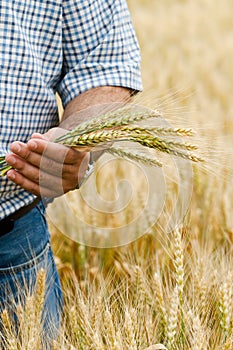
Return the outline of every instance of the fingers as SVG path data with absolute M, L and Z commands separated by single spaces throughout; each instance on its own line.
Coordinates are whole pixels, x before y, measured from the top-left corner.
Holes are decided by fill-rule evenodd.
M 15 170 L 11 169 L 7 174 L 8 178 L 18 185 L 35 195 L 43 197 L 53 197 L 53 198 L 63 194 L 65 193 L 61 184 L 58 185 L 60 186 L 55 187 L 54 182 L 51 188 L 45 187 L 44 185 L 43 187 L 41 183 L 38 184 L 24 176 L 20 173 Z
M 23 159 L 23 155 L 21 152 L 22 156 L 21 157 L 15 154 L 10 154 L 6 156 L 6 159 L 7 163 L 22 173 L 26 176 L 26 175 L 31 173 L 33 168 L 38 169 L 39 168 L 44 171 L 50 174 L 52 174 L 56 176 L 68 175 L 69 174 L 73 171 L 72 166 L 73 165 L 67 164 L 59 163 L 51 159 L 36 153 L 31 152 L 27 153 L 27 151 L 23 151 L 23 152 L 25 156 Z
M 66 168 L 65 175 L 62 167 L 60 174 L 56 175 L 40 169 L 21 159 L 18 159 L 14 165 L 14 169 L 10 170 L 7 174 L 8 178 L 26 190 L 34 194 L 42 196 L 52 196 L 54 197 L 65 193 L 75 188 L 78 182 L 82 175 L 79 174 L 79 167 L 78 169 L 74 166 L 69 168 L 69 172 Z
M 89 153 L 85 152 L 80 152 L 56 143 L 49 141 L 48 135 L 34 134 L 31 140 L 26 144 L 18 141 L 13 143 L 10 148 L 12 153 L 6 156 L 6 162 L 14 168 L 7 173 L 8 178 L 26 190 L 37 195 L 49 197 L 55 197 L 65 193 L 75 188 L 77 184 L 82 178 L 87 168 L 89 159 Z
M 38 168 L 25 161 L 21 158 L 14 157 L 14 160 L 17 159 L 14 163 L 13 165 L 15 170 L 17 170 L 17 174 L 19 173 L 24 176 L 24 177 L 29 179 L 35 183 L 40 185 L 42 186 L 46 185 L 47 187 L 52 188 L 54 184 L 55 187 L 59 186 L 60 178 L 62 178 L 62 167 L 59 163 L 60 167 L 60 171 L 56 174 L 51 172 L 49 173 Z M 10 163 L 9 160 L 8 163 Z
M 41 156 L 55 161 L 58 163 L 67 164 L 72 164 L 77 163 L 78 159 L 81 161 L 85 154 L 84 152 L 80 152 L 56 143 L 51 142 L 42 138 L 40 139 L 33 139 L 29 140 L 27 144 L 20 142 L 13 142 L 10 148 L 13 153 L 26 160 L 32 164 L 39 167 L 40 166 Z M 77 157 L 77 152 L 78 152 L 80 157 Z M 10 155 L 13 157 L 15 155 Z
M 32 139 L 27 142 L 28 149 L 32 152 L 39 154 L 56 161 L 56 162 L 69 164 L 73 164 L 77 162 L 77 152 L 79 152 L 60 144 L 46 141 L 47 140 L 39 139 Z

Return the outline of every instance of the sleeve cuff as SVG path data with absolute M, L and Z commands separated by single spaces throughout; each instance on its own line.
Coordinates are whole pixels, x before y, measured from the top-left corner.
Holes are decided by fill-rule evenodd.
M 72 70 L 63 80 L 58 88 L 58 92 L 61 98 L 64 107 L 73 99 L 80 94 L 92 88 L 103 86 L 112 86 L 125 87 L 131 89 L 135 91 L 142 91 L 142 83 L 140 69 L 137 67 L 132 68 L 132 66 L 122 66 L 113 67 L 111 66 L 107 68 L 102 66 L 82 67 L 82 66 L 77 70 Z

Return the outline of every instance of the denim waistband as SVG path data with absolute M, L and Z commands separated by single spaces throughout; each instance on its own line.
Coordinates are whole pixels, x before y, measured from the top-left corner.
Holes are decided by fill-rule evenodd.
M 21 208 L 12 214 L 2 220 L 0 220 L 0 237 L 10 232 L 14 227 L 14 223 L 17 219 L 18 220 L 28 213 L 31 210 L 40 202 L 40 198 L 38 196 L 33 202 Z
M 36 206 L 21 218 L 15 221 L 13 229 L 11 231 L 0 237 L 0 268 L 5 268 L 17 264 L 22 264 L 38 255 L 50 241 L 50 236 L 48 230 L 45 214 L 45 209 L 41 200 Z

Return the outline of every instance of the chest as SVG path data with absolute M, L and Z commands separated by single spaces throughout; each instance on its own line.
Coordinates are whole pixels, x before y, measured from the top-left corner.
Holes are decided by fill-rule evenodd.
M 47 65 L 56 64 L 61 56 L 62 30 L 62 9 L 60 1 L 46 0 L 0 0 L 0 60 L 1 68 L 8 67 L 16 69 L 18 65 L 22 67 L 22 64 L 31 65 L 36 65 L 39 67 L 43 67 L 48 70 Z

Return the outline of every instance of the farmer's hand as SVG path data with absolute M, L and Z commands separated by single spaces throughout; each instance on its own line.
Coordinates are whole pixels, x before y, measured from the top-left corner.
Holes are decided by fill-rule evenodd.
M 38 196 L 52 197 L 56 197 L 76 188 L 79 182 L 83 177 L 88 166 L 89 158 L 89 152 L 79 151 L 72 149 L 51 141 L 65 132 L 63 129 L 58 128 L 54 128 L 45 134 L 33 134 L 32 137 L 27 144 L 17 141 L 12 143 L 10 148 L 12 153 L 6 156 L 6 162 L 14 168 L 14 169 L 9 170 L 7 174 L 8 178 L 28 191 Z
M 74 189 L 83 177 L 88 166 L 89 158 L 89 149 L 80 149 L 80 152 L 50 141 L 61 135 L 62 128 L 54 128 L 45 134 L 34 134 L 27 144 L 20 142 L 16 142 L 12 143 L 11 148 L 12 153 L 6 156 L 6 162 L 14 168 L 7 172 L 7 176 L 14 182 L 33 194 L 48 197 L 55 197 Z M 61 126 L 67 130 L 70 130 L 80 123 L 108 110 L 112 110 L 121 106 L 130 100 L 131 90 L 125 87 L 105 86 L 100 86 L 81 93 L 68 103 L 63 113 Z M 98 152 L 95 152 L 94 160 L 99 157 Z M 57 132 L 54 137 L 54 130 Z

